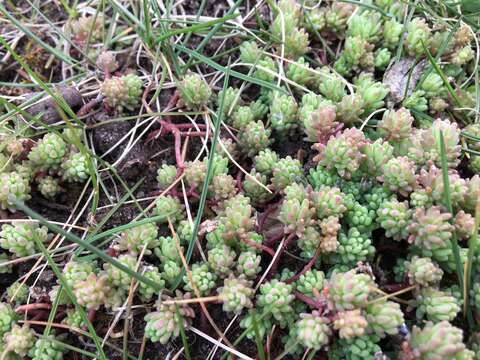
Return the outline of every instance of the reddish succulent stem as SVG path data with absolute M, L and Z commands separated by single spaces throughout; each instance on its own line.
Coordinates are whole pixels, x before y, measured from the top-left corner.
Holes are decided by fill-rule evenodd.
M 283 255 L 286 249 L 290 244 L 296 236 L 295 233 L 290 233 L 284 242 L 279 252 L 272 265 L 268 274 L 268 277 L 270 277 L 277 272 L 278 266 Z
M 382 286 L 383 289 L 389 292 L 396 292 L 404 289 L 410 286 L 410 284 L 406 283 L 403 283 L 399 284 L 390 284 Z
M 268 239 L 267 238 L 264 245 L 271 246 L 280 240 L 284 236 L 283 229 L 282 231 Z
M 268 206 L 263 213 L 261 218 L 259 222 L 258 228 L 258 232 L 263 232 L 263 230 L 265 223 L 268 218 L 268 216 L 272 214 L 277 208 L 279 204 L 278 202 Z
M 262 244 L 259 244 L 249 239 L 243 238 L 242 237 L 242 241 L 248 245 L 254 247 L 267 253 L 272 257 L 274 257 L 275 253 L 275 251 L 269 247 Z
M 82 106 L 76 115 L 79 117 L 82 117 L 86 115 L 91 112 L 92 109 L 103 101 L 103 96 L 97 96 L 96 98 L 91 100 Z
M 311 298 L 297 291 L 295 291 L 294 294 L 297 299 L 303 302 L 309 306 L 314 309 L 323 310 L 323 305 Z
M 94 309 L 89 309 L 88 312 L 87 316 L 90 323 L 91 323 L 95 320 L 96 314 L 96 310 Z
M 240 171 L 238 171 L 236 178 L 236 182 L 237 188 L 239 192 L 242 192 L 242 172 Z
M 47 310 L 51 309 L 51 304 L 45 303 L 31 303 L 33 304 L 28 304 L 20 306 L 14 310 L 18 313 L 22 313 L 27 312 L 33 310 L 43 309 L 47 309 Z
M 310 260 L 301 271 L 286 281 L 287 284 L 289 284 L 297 280 L 304 274 L 308 271 L 310 270 L 317 260 L 321 252 L 321 248 L 319 246 L 316 251 Z

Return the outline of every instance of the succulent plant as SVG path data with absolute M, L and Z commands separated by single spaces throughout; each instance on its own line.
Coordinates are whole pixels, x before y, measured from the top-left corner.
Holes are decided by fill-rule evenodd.
M 273 97 L 272 103 L 270 107 L 270 114 L 269 116 L 272 128 L 281 135 L 285 135 L 298 126 L 297 115 L 298 106 L 295 100 L 292 96 L 286 95 L 280 93 L 276 93 Z
M 344 359 L 349 360 L 354 360 L 373 359 L 377 356 L 383 355 L 382 351 L 380 347 L 377 343 L 376 338 L 368 335 L 362 335 L 364 336 L 355 337 L 351 339 L 341 339 L 333 346 L 331 350 L 328 354 L 330 360 L 340 360 Z
M 368 323 L 364 316 L 361 313 L 360 308 L 355 310 L 345 311 L 337 313 L 337 317 L 334 322 L 334 329 L 339 331 L 339 337 L 342 339 L 350 339 L 361 336 L 365 333 Z
M 345 30 L 348 18 L 351 16 L 356 7 L 351 4 L 344 3 L 340 3 L 334 2 L 325 15 L 326 23 L 328 28 L 335 33 L 340 35 Z
M 39 179 L 38 184 L 38 189 L 43 196 L 48 199 L 53 199 L 57 194 L 61 192 L 61 188 L 59 183 L 58 180 L 50 176 L 46 176 Z
M 393 144 L 398 144 L 409 137 L 412 131 L 413 117 L 408 109 L 402 107 L 398 110 L 388 110 L 384 112 L 382 119 L 378 124 L 378 131 L 381 136 Z
M 11 273 L 12 271 L 12 265 L 10 264 L 5 264 L 7 263 L 11 260 L 10 259 L 6 253 L 0 253 L 0 274 Z M 1 339 L 1 334 L 0 337 Z
M 336 105 L 336 110 L 337 120 L 338 120 L 347 125 L 353 125 L 356 123 L 361 121 L 361 117 L 365 111 L 364 108 L 364 101 L 362 96 L 354 94 L 352 94 L 343 97 L 341 101 Z
M 425 92 L 422 90 L 417 90 L 412 92 L 410 96 L 403 101 L 402 104 L 406 109 L 413 110 L 421 112 L 426 112 L 428 109 L 428 102 L 425 96 Z
M 17 316 L 10 304 L 6 303 L 0 302 L 0 338 L 3 338 L 4 334 L 10 331 L 12 327 L 12 326 L 17 318 Z
M 272 169 L 272 184 L 276 191 L 281 191 L 287 187 L 287 186 L 296 181 L 303 176 L 303 170 L 300 161 L 287 156 L 287 157 L 281 159 L 276 163 L 274 165 Z
M 155 202 L 155 206 L 156 214 L 159 215 L 164 216 L 164 219 L 158 221 L 161 223 L 167 223 L 169 218 L 173 222 L 179 221 L 179 220 L 183 219 L 183 206 L 177 198 L 169 195 L 164 195 L 157 198 Z
M 15 222 L 15 225 L 6 224 L 2 225 L 2 229 L 0 232 L 0 246 L 4 249 L 9 251 L 18 257 L 22 257 L 34 254 L 36 250 L 35 238 L 36 239 L 43 243 L 47 242 L 50 238 L 48 230 L 45 226 L 39 226 L 38 223 L 32 222 Z
M 328 344 L 331 331 L 328 318 L 324 317 L 317 311 L 313 311 L 312 313 L 301 313 L 299 319 L 290 330 L 291 339 L 292 338 L 306 348 L 317 350 Z M 287 349 L 289 346 L 287 343 Z
M 414 18 L 406 25 L 406 36 L 404 41 L 404 45 L 405 49 L 409 55 L 414 56 L 420 56 L 425 53 L 424 46 L 428 47 L 430 39 L 431 34 L 431 30 L 426 23 L 425 19 L 418 18 Z
M 219 277 L 224 278 L 228 276 L 232 271 L 234 264 L 236 256 L 235 251 L 228 246 L 224 245 L 225 246 L 218 246 L 208 251 L 208 262 L 209 266 Z
M 159 342 L 162 344 L 166 344 L 171 337 L 178 337 L 180 334 L 181 328 L 188 328 L 191 322 L 191 319 L 195 317 L 195 313 L 193 309 L 188 306 L 188 304 L 181 304 L 177 305 L 173 304 L 169 305 L 164 304 L 160 298 L 157 304 L 157 311 L 147 314 L 144 319 L 146 321 L 145 336 L 153 342 Z M 184 296 L 177 292 L 177 297 L 186 299 L 190 298 L 189 294 L 185 294 Z M 170 300 L 170 298 L 165 296 L 163 300 Z
M 320 221 L 319 226 L 321 230 L 321 241 L 320 246 L 323 252 L 334 252 L 338 249 L 339 244 L 337 240 L 337 235 L 341 227 L 338 217 L 334 216 L 330 216 Z
M 251 309 L 240 321 L 240 327 L 246 330 L 246 337 L 249 339 L 254 339 L 258 336 L 255 334 L 259 333 L 258 334 L 262 340 L 270 330 L 272 326 L 272 318 L 270 314 L 265 312 L 260 315 L 254 310 Z M 254 324 L 254 320 L 255 318 L 256 330 L 255 332 Z
M 323 272 L 319 270 L 310 269 L 306 272 L 300 276 L 296 282 L 296 290 L 310 297 L 314 297 L 315 296 L 313 292 L 316 291 L 321 292 L 323 289 L 325 281 L 325 276 Z
M 443 82 L 442 78 L 438 74 L 434 72 L 430 72 L 422 81 L 420 87 L 425 93 L 425 97 L 430 98 L 441 96 L 446 91 L 443 87 Z
M 292 303 L 294 299 L 293 290 L 293 286 L 285 283 L 274 278 L 273 280 L 266 282 L 260 286 L 260 293 L 257 297 L 256 305 L 269 311 L 282 328 L 287 325 L 287 319 L 293 310 Z
M 350 179 L 358 172 L 363 156 L 360 150 L 367 144 L 363 132 L 355 128 L 346 129 L 346 130 L 329 140 L 325 146 L 320 148 L 319 160 L 319 164 L 326 167 L 329 170 L 335 169 L 339 176 L 345 179 Z
M 415 189 L 411 194 L 410 192 L 410 198 L 409 202 L 412 208 L 418 208 L 422 207 L 426 208 L 432 206 L 433 204 L 433 200 L 429 193 L 424 189 L 419 187 L 419 188 Z
M 81 42 L 85 42 L 90 38 L 90 42 L 95 42 L 101 40 L 102 36 L 103 24 L 103 17 L 100 15 L 94 16 L 90 16 L 84 15 L 71 22 L 71 29 L 74 36 L 77 41 Z
M 405 196 L 412 192 L 417 185 L 417 178 L 415 172 L 415 164 L 406 157 L 397 157 L 389 160 L 383 167 L 383 175 L 381 179 L 385 187 L 394 192 L 398 192 L 402 195 Z
M 315 227 L 311 226 L 306 228 L 302 236 L 298 239 L 297 244 L 300 249 L 303 250 L 302 255 L 307 258 L 311 258 L 317 249 L 321 244 L 322 238 L 320 233 Z
M 336 117 L 335 106 L 325 103 L 305 117 L 303 121 L 303 128 L 306 135 L 306 139 L 311 142 L 317 142 L 326 143 L 330 137 L 340 130 L 343 125 L 336 121 Z
M 78 283 L 87 279 L 90 274 L 94 272 L 94 264 L 90 262 L 84 261 L 79 261 L 71 260 L 66 263 L 63 269 L 63 276 L 65 279 L 67 285 L 72 288 Z
M 309 174 L 309 181 L 316 191 L 323 186 L 327 186 L 332 187 L 336 185 L 340 182 L 340 177 L 336 173 L 326 169 L 323 165 L 318 165 L 315 169 L 311 167 Z
M 326 218 L 330 216 L 335 216 L 340 217 L 344 214 L 347 209 L 344 203 L 344 195 L 338 187 L 323 186 L 319 190 L 312 192 L 312 201 L 317 213 L 317 218 L 320 220 Z
M 79 304 L 86 307 L 88 309 L 97 309 L 106 302 L 107 294 L 109 292 L 110 288 L 107 277 L 105 276 L 98 276 L 94 273 L 90 273 L 84 280 L 79 280 L 74 284 L 73 288 L 73 292 L 75 296 L 78 303 Z
M 382 339 L 387 335 L 394 335 L 398 333 L 398 329 L 400 325 L 404 324 L 404 316 L 398 303 L 391 301 L 386 301 L 382 302 L 374 302 L 368 305 L 365 310 L 365 316 L 368 323 L 367 331 Z
M 34 331 L 30 328 L 28 324 L 21 326 L 14 324 L 9 332 L 6 333 L 3 338 L 5 345 L 5 349 L 3 355 L 7 354 L 9 352 L 13 352 L 21 357 L 25 357 L 29 351 L 35 344 L 35 338 Z
M 245 202 L 243 195 L 238 197 L 234 197 L 230 199 L 224 204 L 225 208 L 223 216 L 220 216 L 219 221 L 224 227 L 222 237 L 225 241 L 230 242 L 234 241 L 234 239 L 240 239 L 245 236 L 249 231 L 253 229 L 254 223 L 254 219 L 252 216 L 253 209 L 249 202 Z
M 369 191 L 363 194 L 363 202 L 368 209 L 377 212 L 376 221 L 379 222 L 378 216 L 378 209 L 382 206 L 383 202 L 387 200 L 391 197 L 392 193 L 387 189 L 382 186 L 377 185 L 372 187 Z
M 279 157 L 277 153 L 268 148 L 260 151 L 259 154 L 254 157 L 254 164 L 256 171 L 264 175 L 269 175 L 272 173 L 275 166 L 279 160 Z
M 356 227 L 359 231 L 364 232 L 371 231 L 374 225 L 376 214 L 374 210 L 371 210 L 356 201 L 355 204 L 347 210 L 346 214 L 345 219 L 347 223 L 350 227 Z
M 228 199 L 232 197 L 236 194 L 237 190 L 236 183 L 235 179 L 231 175 L 223 174 L 224 173 L 214 176 L 210 183 L 208 196 L 218 202 Z
M 60 342 L 56 340 L 54 336 L 50 334 L 50 336 L 38 339 L 36 341 L 34 346 L 30 351 L 29 355 L 35 360 L 63 360 L 63 355 L 66 349 L 62 346 Z
M 418 179 L 419 183 L 426 191 L 426 192 L 435 202 L 440 203 L 444 198 L 444 183 L 442 173 L 442 171 L 431 164 L 427 172 L 425 169 L 421 169 Z M 448 171 L 449 186 L 450 198 L 453 206 L 458 206 L 463 202 L 468 189 L 466 182 L 463 178 L 462 179 L 456 170 L 452 169 Z
M 210 98 L 211 94 L 211 90 L 208 84 L 203 80 L 201 76 L 195 73 L 191 73 L 186 75 L 182 81 L 178 85 L 178 89 L 180 93 L 180 97 L 187 108 L 192 110 L 201 108 L 207 104 Z
M 5 173 L 0 173 L 0 205 L 1 209 L 7 209 L 13 212 L 16 211 L 15 206 L 15 201 L 25 201 L 30 199 L 30 187 L 27 179 L 22 176 L 16 172 Z
M 81 315 L 79 311 L 77 310 L 71 309 L 67 309 L 66 316 L 61 322 L 67 325 L 70 326 L 77 328 L 83 328 L 85 324 Z
M 156 283 L 161 288 L 165 287 L 165 282 L 162 277 L 162 275 L 159 270 L 156 266 L 146 266 L 143 270 L 143 276 L 152 281 Z M 157 290 L 142 282 L 138 282 L 138 292 L 142 301 L 148 302 L 157 294 Z
M 416 295 L 413 303 L 416 308 L 416 315 L 419 320 L 426 316 L 429 320 L 434 322 L 447 321 L 452 321 L 460 311 L 460 307 L 455 297 L 445 292 L 432 288 L 425 288 L 418 291 Z
M 408 226 L 411 221 L 412 211 L 408 208 L 408 201 L 400 202 L 395 198 L 391 198 L 384 201 L 379 207 L 377 211 L 377 222 L 385 231 L 386 236 L 398 241 L 403 239 L 407 239 L 409 234 Z
M 361 153 L 365 155 L 364 160 L 361 164 L 360 168 L 367 176 L 376 177 L 383 175 L 383 168 L 386 163 L 393 158 L 394 149 L 389 143 L 384 141 L 381 139 L 377 139 L 374 143 L 369 143 L 361 149 Z
M 345 41 L 344 50 L 341 56 L 335 64 L 335 69 L 340 73 L 347 76 L 352 70 L 357 72 L 361 69 L 372 69 L 374 64 L 374 57 L 373 52 L 374 46 L 361 37 L 359 36 L 348 36 Z
M 48 294 L 49 297 L 51 302 L 54 303 L 57 301 L 59 305 L 67 305 L 71 304 L 71 300 L 67 292 L 64 287 L 62 287 L 59 285 L 53 285 L 51 289 Z
M 88 165 L 89 160 L 87 156 L 79 152 L 71 152 L 68 156 L 61 164 L 61 171 L 63 180 L 71 182 L 83 182 L 89 177 L 90 173 Z
M 480 195 L 480 175 L 476 174 L 467 182 L 467 192 L 465 196 L 464 203 L 463 205 L 465 209 L 469 211 L 474 212 Z
M 238 106 L 231 116 L 229 123 L 241 133 L 241 131 L 245 129 L 246 127 L 255 122 L 255 119 L 254 114 L 250 106 Z
M 144 250 L 144 254 L 149 255 L 152 253 L 151 249 L 158 246 L 158 242 L 157 238 L 158 232 L 157 227 L 152 223 L 147 223 L 133 227 L 126 230 L 121 234 L 119 239 L 116 248 L 121 251 L 127 251 L 133 255 L 137 255 Z
M 340 259 L 340 262 L 344 264 L 355 264 L 360 261 L 364 261 L 372 259 L 375 253 L 375 248 L 372 244 L 372 240 L 367 235 L 362 233 L 356 227 L 350 227 L 347 234 L 343 233 L 339 233 L 338 240 L 339 244 L 337 249 L 337 253 Z
M 427 257 L 423 257 L 413 256 L 411 260 L 406 262 L 404 266 L 406 267 L 408 277 L 411 284 L 415 285 L 424 286 L 432 286 L 438 284 L 442 278 L 443 272 L 431 259 Z
M 255 292 L 252 287 L 252 282 L 241 276 L 239 277 L 234 277 L 232 273 L 229 277 L 224 280 L 223 286 L 218 288 L 217 290 L 219 297 L 223 303 L 223 310 L 227 312 L 232 312 L 238 316 L 244 308 L 249 308 L 253 307 L 252 299 Z
M 99 69 L 103 71 L 111 74 L 119 68 L 119 65 L 115 58 L 115 55 L 110 51 L 103 51 L 103 52 L 99 54 L 96 60 L 96 65 Z
M 367 115 L 380 108 L 384 105 L 384 99 L 389 92 L 388 88 L 384 84 L 380 82 L 375 82 L 372 77 L 368 75 L 364 76 L 369 80 L 362 79 L 362 73 L 357 81 L 357 93 L 362 97 L 363 101 L 363 107 L 364 111 L 363 114 Z
M 381 25 L 382 21 L 378 12 L 365 11 L 361 13 L 357 13 L 357 15 L 353 16 L 348 24 L 347 36 L 351 36 L 353 37 L 358 36 L 370 43 L 374 44 L 381 39 Z
M 245 251 L 239 254 L 237 261 L 237 265 L 236 269 L 237 273 L 244 276 L 248 279 L 252 279 L 256 277 L 256 276 L 262 269 L 260 265 L 261 256 L 257 254 L 253 251 Z
M 443 135 L 445 147 L 445 152 L 447 159 L 448 167 L 453 168 L 459 164 L 460 150 L 459 140 L 460 132 L 456 123 L 452 123 L 448 120 L 443 120 L 437 119 L 432 123 L 431 127 L 425 130 L 417 130 L 417 132 L 412 138 L 412 143 L 408 151 L 408 157 L 412 159 L 418 165 L 425 165 L 430 159 L 438 168 L 442 167 L 440 150 L 441 132 Z
M 242 62 L 249 64 L 254 64 L 261 56 L 261 51 L 255 41 L 243 41 L 241 45 L 240 46 L 240 58 Z
M 385 70 L 388 66 L 391 60 L 392 56 L 392 54 L 390 50 L 386 48 L 381 48 L 376 51 L 375 52 L 374 66 L 376 69 Z
M 263 122 L 259 120 L 255 122 L 251 122 L 240 132 L 238 136 L 239 144 L 242 147 L 243 151 L 247 156 L 252 157 L 259 153 L 258 152 L 267 148 L 272 141 L 270 138 L 271 130 L 265 127 Z
M 199 291 L 202 296 L 208 295 L 215 287 L 217 279 L 217 275 L 211 272 L 207 263 L 194 263 L 190 269 L 191 273 L 191 277 L 195 286 Z M 190 276 L 186 273 L 183 278 L 185 285 L 184 289 L 188 292 L 193 292 L 194 289 L 190 280 Z
M 287 78 L 295 83 L 303 86 L 307 86 L 311 84 L 314 78 L 314 74 L 310 68 L 309 64 L 304 57 L 300 57 L 297 61 L 289 64 L 286 73 Z
M 328 67 L 322 67 L 318 72 L 317 76 L 318 86 L 320 94 L 329 100 L 336 103 L 340 101 L 345 95 L 345 82 L 337 75 L 329 70 Z
M 118 268 L 109 263 L 105 263 L 103 267 L 108 280 L 110 284 L 116 287 L 122 288 L 123 290 L 128 291 L 132 280 L 131 276 L 126 273 Z M 137 266 L 137 258 L 135 255 L 127 253 L 119 256 L 117 260 L 123 265 L 131 269 L 131 270 L 135 270 Z
M 105 80 L 101 86 L 100 90 L 105 99 L 105 103 L 110 107 L 121 113 L 125 110 L 133 110 L 139 104 L 142 93 L 142 89 L 143 83 L 139 76 L 133 74 L 129 74 L 119 77 L 115 76 Z
M 157 171 L 157 176 L 156 178 L 159 184 L 160 189 L 163 190 L 167 189 L 171 184 L 175 181 L 177 173 L 177 168 L 173 165 L 169 165 L 163 164 Z
M 451 239 L 454 228 L 449 222 L 452 217 L 450 213 L 442 212 L 441 208 L 437 206 L 433 206 L 427 209 L 419 208 L 415 209 L 413 214 L 412 221 L 408 228 L 410 234 L 409 241 L 415 243 L 415 245 L 431 250 L 435 248 L 443 247 L 443 245 Z
M 352 310 L 356 308 L 366 306 L 370 292 L 370 288 L 374 282 L 372 280 L 368 275 L 355 272 L 355 269 L 344 273 L 333 273 L 328 283 L 328 299 L 331 307 L 336 309 L 338 311 Z
M 277 71 L 277 66 L 275 62 L 272 58 L 266 56 L 262 58 L 257 62 L 255 73 L 254 71 L 254 77 L 260 80 L 271 82 L 275 79 Z
M 436 324 L 428 321 L 422 330 L 418 326 L 413 326 L 409 343 L 410 346 L 417 358 L 422 360 L 433 359 L 458 358 L 459 359 L 466 358 L 471 358 L 471 356 L 465 356 L 466 347 L 462 340 L 463 336 L 462 330 L 454 326 L 447 321 L 442 321 Z
M 29 292 L 29 288 L 26 284 L 19 281 L 16 281 L 7 288 L 7 297 L 8 301 L 12 303 L 21 304 L 25 302 L 27 300 Z
M 384 22 L 383 29 L 383 45 L 390 49 L 394 49 L 398 46 L 403 30 L 403 25 L 396 20 L 397 19 L 392 18 Z
M 313 224 L 314 220 L 312 218 L 314 211 L 311 203 L 307 198 L 302 201 L 296 199 L 287 199 L 282 202 L 278 218 L 284 225 L 284 231 L 287 233 L 295 233 L 299 236 L 304 233 L 306 227 Z
M 472 215 L 461 210 L 455 215 L 454 222 L 455 231 L 458 237 L 462 240 L 467 240 L 471 237 L 474 232 L 474 219 Z
M 267 189 L 267 176 L 257 172 L 253 168 L 249 175 L 245 176 L 242 186 L 244 192 L 246 196 L 250 198 L 252 203 L 257 204 L 262 204 L 266 202 L 271 199 L 273 195 Z

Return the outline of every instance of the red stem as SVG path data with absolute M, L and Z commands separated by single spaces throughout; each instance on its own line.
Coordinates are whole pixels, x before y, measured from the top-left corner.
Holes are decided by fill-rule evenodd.
M 302 293 L 295 291 L 294 294 L 297 299 L 303 302 L 309 306 L 314 309 L 323 310 L 323 305 L 307 296 Z
M 316 251 L 310 260 L 301 271 L 286 281 L 287 284 L 289 284 L 297 280 L 304 274 L 308 271 L 310 270 L 317 260 L 321 252 L 321 250 L 320 245 L 316 250 Z
M 269 247 L 266 246 L 262 244 L 259 244 L 249 239 L 243 238 L 242 237 L 242 241 L 246 243 L 248 245 L 254 247 L 267 253 L 272 257 L 274 257 L 275 253 L 275 251 Z
M 33 304 L 28 304 L 20 306 L 14 310 L 18 313 L 22 313 L 27 312 L 32 310 L 43 309 L 47 309 L 47 310 L 51 309 L 51 304 L 45 303 L 31 303 Z
M 90 323 L 93 323 L 94 319 L 95 321 L 96 314 L 96 310 L 94 309 L 89 309 L 88 312 L 87 316 Z
M 241 192 L 242 190 L 242 172 L 240 171 L 238 171 L 236 178 L 236 183 L 238 191 Z
M 270 277 L 277 272 L 278 266 L 280 262 L 282 256 L 286 249 L 290 244 L 296 236 L 295 233 L 290 233 L 284 242 L 279 252 L 272 265 L 268 274 L 269 278 Z

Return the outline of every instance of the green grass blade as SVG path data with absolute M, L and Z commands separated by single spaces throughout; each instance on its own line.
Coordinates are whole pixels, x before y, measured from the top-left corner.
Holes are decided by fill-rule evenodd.
M 230 68 L 228 67 L 225 72 L 225 76 L 223 86 L 223 90 L 220 100 L 219 108 L 214 122 L 215 129 L 208 158 L 207 173 L 203 186 L 193 230 L 192 233 L 192 237 L 190 240 L 185 258 L 188 264 L 190 260 L 193 252 L 195 242 L 197 241 L 197 234 L 201 223 L 206 202 L 209 184 L 213 176 L 213 163 L 216 147 L 221 125 L 223 114 L 225 95 L 228 84 L 230 73 Z M 177 288 L 182 280 L 185 270 L 183 267 L 182 270 L 174 284 L 173 290 Z
M 265 360 L 266 356 L 264 351 L 264 347 L 262 341 L 259 330 L 258 325 L 256 313 L 254 310 L 252 313 L 252 323 L 255 335 L 255 343 L 256 343 L 259 360 Z
M 238 78 L 247 82 L 253 83 L 263 87 L 268 88 L 272 90 L 278 91 L 282 93 L 287 94 L 285 90 L 279 87 L 272 83 L 268 82 L 237 72 L 233 70 L 228 70 L 231 77 L 232 76 Z M 209 58 L 185 47 L 180 45 L 172 45 L 176 48 L 181 51 L 186 53 L 217 70 L 225 73 L 227 72 L 227 68 L 213 61 Z
M 443 196 L 444 204 L 449 213 L 453 215 L 453 208 L 451 200 L 450 188 L 449 179 L 448 168 L 445 145 L 443 133 L 444 132 L 440 131 L 440 148 L 442 171 L 442 175 L 444 188 L 444 192 Z M 459 251 L 459 247 L 457 238 L 455 234 L 453 234 L 451 241 L 452 250 L 454 257 L 457 275 L 459 283 L 461 289 L 463 289 L 463 268 L 460 257 Z
M 185 352 L 185 357 L 187 360 L 191 360 L 190 350 L 188 342 L 186 335 L 183 318 L 179 311 L 178 306 L 179 305 L 175 305 L 175 310 L 177 315 L 180 319 L 179 323 L 180 333 L 183 345 Z

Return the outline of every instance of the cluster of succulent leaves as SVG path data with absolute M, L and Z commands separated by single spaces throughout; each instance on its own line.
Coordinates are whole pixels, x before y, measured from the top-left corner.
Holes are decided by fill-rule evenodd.
M 405 25 L 403 21 L 407 5 L 398 1 L 374 0 L 371 7 L 336 1 L 312 7 L 312 1 L 281 0 L 271 4 L 272 17 L 268 42 L 243 41 L 238 50 L 239 65 L 262 85 L 254 98 L 240 87 L 229 86 L 218 92 L 201 75 L 191 71 L 175 83 L 180 100 L 179 105 L 189 111 L 205 111 L 213 107 L 229 131 L 221 132 L 216 146 L 205 157 L 186 160 L 184 168 L 165 163 L 157 169 L 158 195 L 151 214 L 157 220 L 133 225 L 113 238 L 109 248 L 119 263 L 157 285 L 155 289 L 108 262 L 92 262 L 75 255 L 63 264 L 61 280 L 49 290 L 50 301 L 66 307 L 63 324 L 80 329 L 87 325 L 82 311 L 117 311 L 131 300 L 155 306 L 145 317 L 145 337 L 164 345 L 178 336 L 196 320 L 195 297 L 214 299 L 230 319 L 236 316 L 248 339 L 264 341 L 273 329 L 281 333 L 286 352 L 299 356 L 307 351 L 326 351 L 329 359 L 417 358 L 422 359 L 472 359 L 480 356 L 480 343 L 475 335 L 469 348 L 459 323 L 465 314 L 465 300 L 475 313 L 480 311 L 478 248 L 473 249 L 473 285 L 467 300 L 457 286 L 457 272 L 467 261 L 468 243 L 473 237 L 480 192 L 480 128 L 473 111 L 454 119 L 454 108 L 473 109 L 475 101 L 475 87 L 456 87 L 452 96 L 450 82 L 460 84 L 471 79 L 475 54 L 474 35 L 467 25 L 434 27 L 428 20 L 414 13 Z M 29 146 L 25 139 L 16 139 L 0 153 L 0 207 L 14 213 L 16 201 L 29 201 L 31 188 L 35 186 L 44 198 L 53 199 L 71 182 L 84 182 L 92 175 L 94 160 L 83 151 L 83 133 L 76 128 L 47 132 Z M 27 324 L 21 325 L 12 307 L 28 302 L 28 287 L 19 281 L 8 287 L 6 301 L 0 305 L 0 350 L 13 356 L 62 359 L 64 350 L 53 335 L 39 337 Z M 111 53 L 93 54 L 105 76 L 98 89 L 103 105 L 117 115 L 128 114 L 141 104 L 143 80 L 134 73 L 112 75 L 119 67 Z M 52 237 L 47 228 L 34 222 L 20 221 L 1 226 L 0 247 L 10 254 L 1 260 L 31 256 L 40 251 L 39 243 L 48 244 Z M 398 95 L 381 76 L 397 59 L 404 58 L 423 64 L 424 73 Z M 342 44 L 331 66 L 312 60 L 309 43 L 318 38 Z M 77 43 L 101 39 L 93 18 L 86 16 L 71 24 Z M 194 195 L 205 190 L 207 209 L 201 216 L 201 226 L 195 226 L 196 197 L 189 198 L 191 208 L 185 208 L 182 187 Z M 304 158 L 281 151 L 283 142 L 302 141 L 313 150 Z M 408 289 L 405 293 L 389 295 L 389 288 Z M 427 64 L 434 57 L 442 65 L 439 70 Z M 290 255 L 302 265 L 288 267 Z M 75 302 L 66 294 L 64 285 L 71 289 Z M 238 163 L 245 164 L 245 173 L 237 171 Z M 189 262 L 193 247 L 198 251 Z

